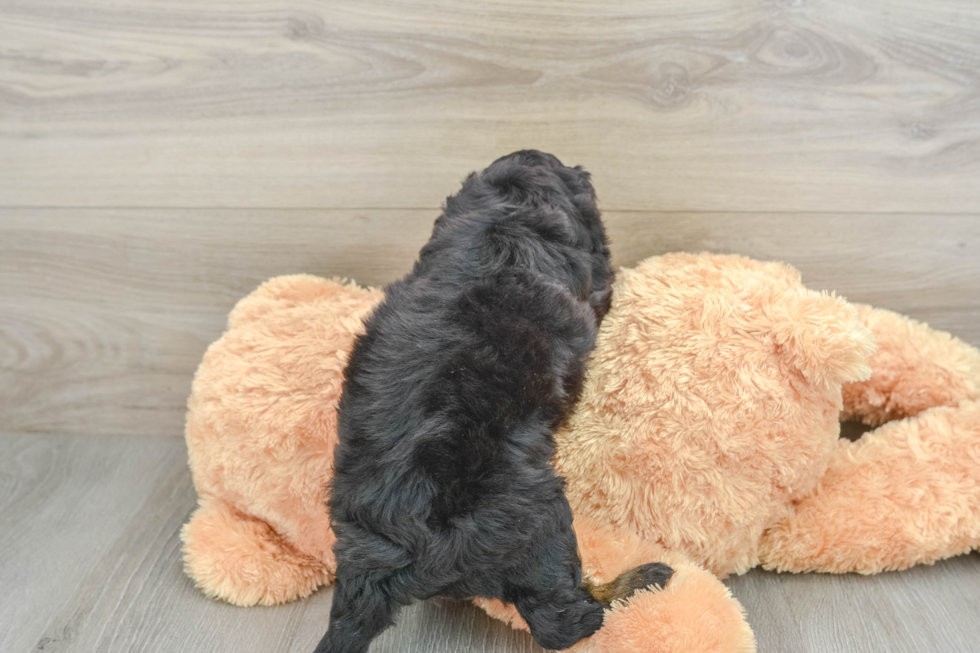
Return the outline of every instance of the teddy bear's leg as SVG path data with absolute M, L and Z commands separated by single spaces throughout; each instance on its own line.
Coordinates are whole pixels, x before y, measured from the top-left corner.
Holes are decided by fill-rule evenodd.
M 844 404 L 842 420 L 858 420 L 876 427 L 890 420 L 914 416 L 928 408 L 936 406 L 954 406 L 965 400 L 980 400 L 980 352 L 947 333 L 939 331 L 894 312 L 856 304 L 859 316 L 874 334 L 878 348 L 869 361 L 873 374 L 868 381 L 845 384 L 842 391 Z
M 247 517 L 214 497 L 202 496 L 200 506 L 182 530 L 185 570 L 205 594 L 241 606 L 277 604 L 308 596 L 318 587 L 333 580 L 323 562 L 299 554 L 265 522 Z
M 795 504 L 793 514 L 765 532 L 760 547 L 763 567 L 783 571 L 814 571 L 871 573 L 904 568 L 967 552 L 980 546 L 980 402 L 964 401 L 956 407 L 933 407 L 910 419 L 887 423 L 855 442 L 840 440 L 827 472 L 815 492 Z
M 643 540 L 630 531 L 601 525 L 581 515 L 574 520 L 584 574 L 596 581 L 601 582 L 618 577 L 629 569 L 653 562 L 664 562 L 673 572 L 665 587 L 656 586 L 637 591 L 626 600 L 616 602 L 605 611 L 602 627 L 592 636 L 577 643 L 570 649 L 578 653 L 755 653 L 755 640 L 740 604 L 715 576 L 680 553 L 665 551 L 661 546 Z M 527 625 L 513 606 L 494 599 L 474 599 L 475 603 L 493 617 L 505 621 L 515 628 L 527 630 Z

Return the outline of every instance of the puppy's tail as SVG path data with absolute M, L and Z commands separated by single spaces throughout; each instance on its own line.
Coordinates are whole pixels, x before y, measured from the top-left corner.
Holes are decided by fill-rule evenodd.
M 648 563 L 625 571 L 611 582 L 600 584 L 588 578 L 584 579 L 583 586 L 596 600 L 608 607 L 614 602 L 627 600 L 637 591 L 650 588 L 662 589 L 673 575 L 673 569 L 664 563 Z

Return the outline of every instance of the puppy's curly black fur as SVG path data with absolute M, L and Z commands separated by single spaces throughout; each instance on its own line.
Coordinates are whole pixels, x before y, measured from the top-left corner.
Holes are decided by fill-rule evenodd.
M 339 410 L 339 437 L 329 503 L 336 540 L 337 574 L 329 630 L 317 648 L 318 653 L 363 653 L 375 636 L 392 623 L 397 609 L 413 600 L 437 596 L 497 598 L 514 604 L 542 647 L 564 649 L 601 627 L 604 607 L 644 586 L 663 585 L 673 572 L 663 564 L 644 565 L 601 587 L 583 581 L 571 511 L 561 481 L 549 463 L 555 452 L 552 433 L 568 415 L 580 392 L 587 358 L 594 344 L 598 325 L 609 308 L 613 276 L 605 234 L 587 172 L 563 166 L 553 155 L 523 150 L 497 160 L 484 171 L 470 175 L 457 195 L 450 197 L 410 275 L 388 286 L 384 302 L 373 312 L 349 359 Z

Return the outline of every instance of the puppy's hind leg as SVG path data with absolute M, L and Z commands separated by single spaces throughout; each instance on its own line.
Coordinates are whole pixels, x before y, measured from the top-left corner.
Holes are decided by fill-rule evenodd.
M 564 649 L 570 647 L 580 640 L 590 636 L 600 628 L 603 622 L 605 606 L 591 595 L 585 587 L 574 583 L 569 583 L 539 591 L 522 589 L 520 596 L 512 602 L 527 623 L 532 635 L 539 645 L 548 649 Z
M 329 628 L 317 647 L 314 653 L 365 653 L 373 639 L 384 630 L 393 624 L 395 615 L 404 603 L 395 599 L 386 589 L 387 581 L 372 580 L 364 576 L 358 576 L 351 578 L 339 578 L 335 586 L 330 616 Z
M 613 581 L 605 584 L 595 584 L 588 580 L 581 584 L 560 586 L 541 593 L 529 593 L 513 603 L 527 623 L 535 639 L 541 646 L 551 649 L 564 649 L 595 633 L 603 624 L 604 612 L 613 602 L 628 599 L 637 591 L 654 587 L 663 588 L 674 572 L 670 567 L 661 563 L 649 563 L 624 572 Z
M 646 564 L 624 572 L 610 583 L 597 584 L 587 579 L 583 582 L 576 535 L 572 527 L 572 515 L 566 499 L 562 497 L 552 505 L 553 521 L 522 563 L 514 567 L 519 572 L 509 578 L 507 595 L 503 599 L 513 604 L 527 623 L 532 635 L 541 646 L 551 649 L 565 649 L 596 632 L 602 625 L 605 611 L 614 601 L 626 600 L 637 591 L 652 587 L 664 587 L 674 572 L 670 567 L 661 563 Z

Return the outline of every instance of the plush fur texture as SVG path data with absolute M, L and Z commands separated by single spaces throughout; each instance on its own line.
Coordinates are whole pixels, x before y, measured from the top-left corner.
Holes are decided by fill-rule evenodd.
M 762 561 L 767 569 L 798 572 L 813 569 L 867 574 L 925 564 L 980 548 L 980 352 L 951 336 L 901 315 L 857 304 L 858 313 L 874 334 L 878 345 L 870 361 L 874 374 L 866 381 L 843 386 L 844 417 L 880 427 L 855 441 L 839 440 L 834 448 L 828 469 L 815 491 L 797 503 L 790 515 L 767 531 L 759 544 Z
M 609 607 L 602 628 L 575 649 L 611 653 L 670 651 L 675 653 L 752 651 L 755 645 L 739 605 L 701 564 L 722 575 L 757 565 L 788 571 L 875 572 L 929 562 L 980 547 L 980 355 L 975 348 L 888 311 L 853 305 L 803 288 L 795 271 L 783 265 L 723 256 L 672 255 L 652 259 L 618 274 L 611 309 L 601 325 L 577 410 L 556 436 L 556 461 L 566 479 L 584 573 L 603 583 L 644 562 L 666 562 L 675 572 L 664 589 L 640 592 Z M 223 338 L 210 347 L 195 379 L 187 425 L 188 447 L 201 505 L 183 531 L 187 571 L 207 593 L 240 605 L 271 604 L 302 597 L 331 578 L 335 568 L 321 482 L 336 439 L 335 417 L 343 366 L 362 319 L 380 299 L 380 293 L 309 276 L 274 278 L 238 304 Z M 895 418 L 853 443 L 838 439 L 840 416 L 876 424 Z M 511 605 L 480 600 L 481 607 L 517 627 L 527 627 Z
M 825 472 L 839 434 L 842 383 L 868 378 L 873 339 L 853 308 L 841 299 L 804 289 L 796 272 L 782 265 L 741 259 L 672 255 L 648 260 L 635 269 L 622 271 L 612 310 L 591 363 L 584 398 L 568 427 L 558 435 L 559 449 L 556 465 L 567 481 L 567 494 L 578 514 L 587 515 L 630 530 L 669 549 L 683 551 L 719 575 L 744 571 L 759 564 L 758 544 L 763 533 L 791 510 L 793 501 L 811 492 Z
M 307 596 L 323 583 L 332 582 L 336 565 L 333 553 L 335 539 L 325 507 L 324 484 L 331 475 L 337 435 L 337 404 L 341 395 L 342 375 L 355 335 L 363 331 L 363 320 L 382 297 L 382 292 L 303 275 L 280 278 L 262 286 L 232 310 L 226 334 L 207 351 L 197 373 L 188 406 L 186 434 L 191 469 L 201 506 L 183 532 L 186 569 L 208 595 L 242 605 L 271 605 Z

